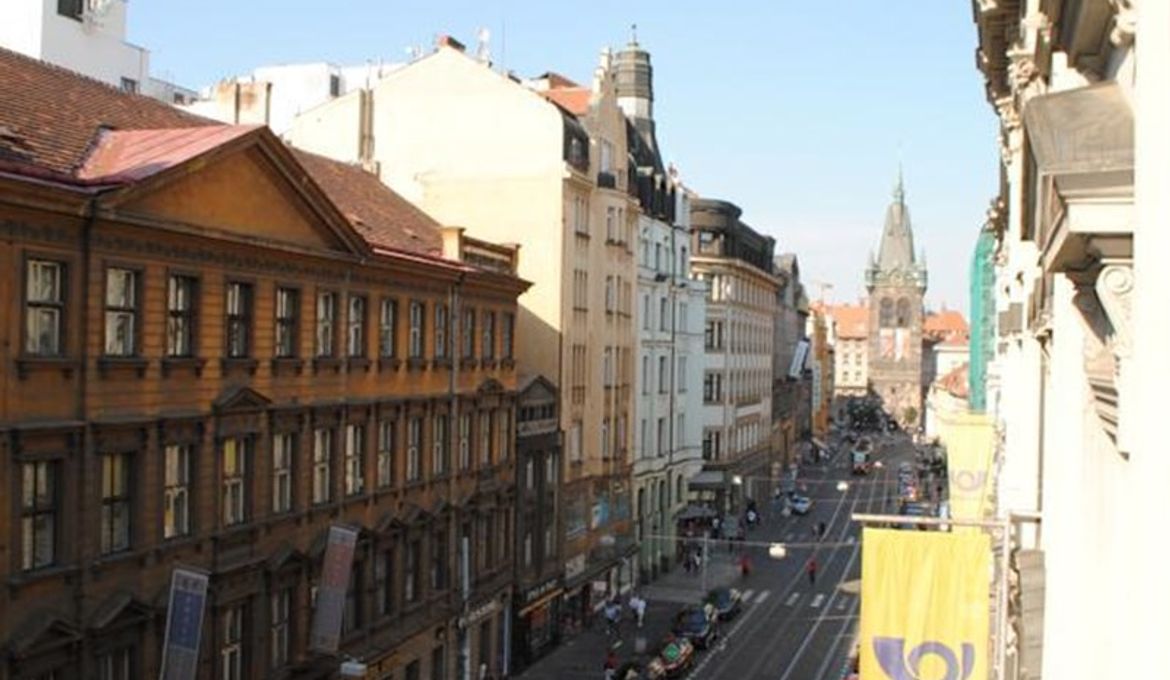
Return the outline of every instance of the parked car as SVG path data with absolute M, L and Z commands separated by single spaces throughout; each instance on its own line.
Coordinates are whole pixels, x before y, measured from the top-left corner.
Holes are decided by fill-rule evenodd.
M 809 497 L 800 495 L 794 495 L 790 501 L 790 507 L 792 512 L 797 515 L 806 515 L 811 509 L 812 505 L 812 501 Z
M 695 656 L 695 646 L 685 637 L 678 637 L 668 634 L 659 645 L 651 659 L 647 663 L 643 673 L 645 678 L 652 680 L 657 680 L 661 678 L 676 678 L 685 675 L 693 665 Z M 617 677 L 622 680 L 633 680 L 619 674 Z
M 742 593 L 738 589 L 726 587 L 712 589 L 707 595 L 705 602 L 715 608 L 716 614 L 720 620 L 729 620 L 738 615 L 742 608 Z
M 676 616 L 672 632 L 678 637 L 684 637 L 692 642 L 698 648 L 707 649 L 712 645 L 717 636 L 717 615 L 714 607 L 708 604 L 684 607 Z

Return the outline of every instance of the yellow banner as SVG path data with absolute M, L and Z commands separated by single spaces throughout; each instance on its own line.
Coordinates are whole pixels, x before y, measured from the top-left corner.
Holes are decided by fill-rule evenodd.
M 940 437 L 946 448 L 949 479 L 949 498 L 950 516 L 956 519 L 980 520 L 987 518 L 991 511 L 990 502 L 993 481 L 992 466 L 995 436 L 995 431 L 990 419 L 981 414 L 963 414 L 939 423 Z
M 989 589 L 991 550 L 989 537 L 983 533 L 946 533 L 865 528 L 862 539 L 862 593 L 860 631 L 861 677 L 867 680 L 988 680 Z

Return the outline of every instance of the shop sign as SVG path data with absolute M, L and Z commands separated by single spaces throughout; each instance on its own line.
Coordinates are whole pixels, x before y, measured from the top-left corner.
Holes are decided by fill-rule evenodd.
M 458 623 L 460 627 L 465 628 L 479 622 L 499 610 L 499 603 L 494 599 L 488 601 L 469 611 L 467 615 L 460 617 Z
M 528 590 L 524 597 L 524 604 L 529 604 L 537 600 L 555 590 L 559 588 L 558 578 L 553 578 L 545 582 Z
M 586 564 L 585 554 L 579 554 L 566 561 L 565 566 L 565 579 L 569 580 L 584 573 Z

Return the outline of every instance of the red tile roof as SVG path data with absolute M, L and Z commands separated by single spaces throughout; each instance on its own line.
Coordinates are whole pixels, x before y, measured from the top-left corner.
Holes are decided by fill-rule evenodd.
M 966 335 L 968 331 L 968 325 L 961 313 L 955 310 L 943 310 L 943 311 L 927 314 L 923 323 L 923 336 L 939 340 L 946 339 L 961 335 Z
M 151 129 L 219 125 L 213 121 L 184 112 L 146 96 L 129 94 L 106 84 L 58 67 L 0 48 L 0 160 L 32 166 L 70 176 L 81 166 L 100 128 L 121 129 Z
M 376 176 L 355 165 L 347 164 L 293 148 L 296 158 L 354 227 L 372 246 L 438 255 L 442 252 L 439 223 L 381 182 Z
M 102 130 L 91 152 L 76 173 L 77 178 L 95 183 L 123 183 L 137 181 L 183 163 L 253 131 L 261 126 L 231 125 L 217 125 L 204 127 L 139 130 Z
M 836 336 L 840 338 L 866 338 L 868 334 L 869 310 L 866 305 L 852 305 L 842 304 L 829 307 L 828 312 L 836 324 Z
M 588 114 L 590 101 L 592 93 L 590 89 L 582 87 L 564 87 L 539 92 L 545 97 L 562 108 L 576 116 L 583 116 Z

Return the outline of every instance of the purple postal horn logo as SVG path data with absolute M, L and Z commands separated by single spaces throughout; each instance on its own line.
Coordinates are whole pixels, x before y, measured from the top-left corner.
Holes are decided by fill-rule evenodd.
M 961 643 L 961 659 L 950 646 L 938 641 L 926 641 L 919 644 L 906 653 L 906 642 L 904 638 L 875 637 L 873 643 L 874 652 L 880 666 L 887 677 L 891 680 L 967 680 L 973 672 L 975 660 L 975 649 L 973 643 Z M 922 678 L 919 671 L 923 659 L 932 655 L 937 656 L 944 662 L 946 669 L 945 674 L 940 678 Z

